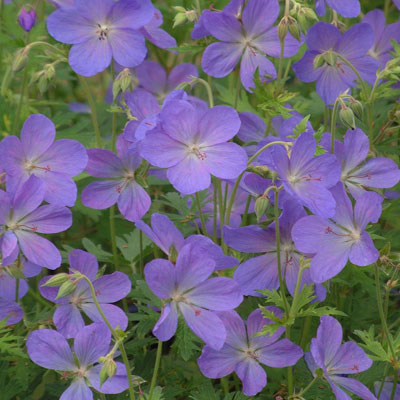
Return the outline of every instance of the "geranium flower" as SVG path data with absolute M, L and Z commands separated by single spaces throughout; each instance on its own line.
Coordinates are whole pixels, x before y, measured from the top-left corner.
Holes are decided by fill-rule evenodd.
M 29 262 L 51 269 L 55 269 L 59 267 L 61 263 L 61 256 L 59 250 L 48 240 L 35 233 L 58 233 L 64 231 L 70 227 L 72 223 L 72 212 L 67 208 L 62 206 L 48 205 L 40 206 L 45 196 L 46 190 L 44 183 L 38 178 L 32 175 L 25 183 L 21 185 L 14 195 L 10 195 L 8 192 L 0 191 L 0 223 L 2 262 L 3 265 L 8 265 L 14 262 L 17 258 L 20 249 Z
M 345 58 L 357 69 L 361 77 L 368 82 L 373 83 L 376 78 L 376 73 L 378 66 L 378 62 L 367 54 L 374 42 L 374 35 L 372 29 L 369 24 L 357 24 L 353 26 L 342 35 L 337 27 L 327 23 L 319 22 L 310 28 L 306 37 L 306 41 L 308 48 L 301 60 L 293 64 L 293 69 L 300 80 L 304 82 L 311 82 L 316 81 L 316 90 L 326 104 L 332 104 L 341 93 L 355 85 L 357 78 L 354 72 L 340 59 L 333 56 L 334 62 L 332 65 L 325 61 L 322 66 L 314 69 L 314 61 L 315 57 L 326 54 L 333 51 Z
M 34 363 L 42 367 L 53 370 L 63 371 L 63 377 L 72 379 L 72 383 L 63 393 L 59 400 L 93 400 L 93 394 L 89 386 L 90 384 L 97 392 L 108 394 L 115 394 L 120 393 L 128 389 L 128 381 L 125 367 L 121 362 L 116 362 L 116 375 L 107 379 L 101 386 L 99 374 L 103 364 L 98 364 L 98 358 L 106 355 L 110 349 L 111 335 L 110 331 L 104 323 L 95 323 L 81 329 L 75 338 L 73 346 L 73 353 L 68 342 L 59 332 L 49 329 L 36 330 L 30 333 L 26 343 L 29 356 Z
M 115 328 L 119 325 L 120 329 L 125 330 L 128 324 L 128 319 L 124 312 L 118 307 L 110 303 L 116 302 L 128 295 L 131 289 L 131 283 L 127 275 L 117 271 L 111 274 L 96 278 L 99 269 L 96 257 L 91 254 L 81 250 L 74 250 L 69 253 L 70 274 L 73 274 L 75 270 L 80 272 L 91 280 L 96 292 L 96 296 L 105 315 L 113 328 Z M 59 332 L 67 338 L 75 337 L 85 325 L 81 312 L 94 322 L 99 322 L 103 321 L 94 303 L 89 286 L 86 281 L 82 280 L 78 282 L 75 290 L 72 294 L 56 300 L 59 287 L 51 287 L 43 286 L 52 276 L 47 276 L 42 279 L 39 284 L 39 289 L 43 297 L 50 301 L 59 305 L 53 316 L 53 321 Z
M 136 181 L 135 172 L 141 163 L 141 159 L 136 148 L 130 148 L 131 143 L 125 141 L 121 135 L 117 141 L 117 155 L 109 150 L 103 149 L 88 149 L 89 160 L 85 170 L 90 175 L 99 178 L 108 178 L 105 180 L 100 180 L 90 183 L 82 192 L 82 203 L 86 206 L 95 209 L 106 209 L 117 203 L 121 214 L 128 220 L 134 222 L 140 220 L 150 208 L 151 202 L 150 196 L 147 193 Z
M 217 350 L 207 345 L 203 348 L 202 354 L 198 359 L 198 364 L 203 375 L 209 378 L 221 378 L 235 371 L 243 385 L 243 393 L 248 396 L 253 396 L 260 392 L 267 384 L 267 376 L 261 364 L 274 368 L 280 368 L 295 365 L 302 356 L 303 352 L 300 347 L 294 344 L 286 338 L 279 340 L 285 329 L 281 326 L 273 335 L 269 335 L 256 337 L 255 334 L 261 331 L 263 326 L 272 322 L 269 318 L 264 318 L 260 309 L 256 309 L 249 315 L 246 325 L 237 312 L 233 311 L 217 313 L 225 325 L 227 332 L 226 342 L 222 348 Z M 283 313 L 275 307 L 265 307 L 280 318 Z
M 357 380 L 346 377 L 350 374 L 357 374 L 370 368 L 372 364 L 372 360 L 368 358 L 363 349 L 355 343 L 350 341 L 342 344 L 342 328 L 339 322 L 335 318 L 328 316 L 322 316 L 320 325 L 317 332 L 317 337 L 312 339 L 310 349 L 310 353 L 305 353 L 305 359 L 311 372 L 315 375 L 315 370 L 319 368 L 323 370 L 323 376 L 329 383 L 335 395 L 338 400 L 351 400 L 343 388 L 365 400 L 376 400 L 376 397 L 371 393 L 367 387 Z
M 138 30 L 151 21 L 154 15 L 154 8 L 149 0 L 120 0 L 116 2 L 112 0 L 75 0 L 75 7 L 60 8 L 48 16 L 47 25 L 48 31 L 53 38 L 61 42 L 73 45 L 69 54 L 69 62 L 73 70 L 77 73 L 84 76 L 92 76 L 104 70 L 110 65 L 112 58 L 123 67 L 135 67 L 143 61 L 147 53 L 144 36 Z
M 0 163 L 7 174 L 7 187 L 9 191 L 14 191 L 32 175 L 36 176 L 44 183 L 46 188 L 44 200 L 52 204 L 71 206 L 75 204 L 77 193 L 77 187 L 72 178 L 84 170 L 88 160 L 85 147 L 77 141 L 68 139 L 62 139 L 55 141 L 56 131 L 53 122 L 43 115 L 39 114 L 32 114 L 25 122 L 21 131 L 21 138 L 14 136 L 7 136 L 0 144 Z
M 383 198 L 375 192 L 366 192 L 358 197 L 353 210 L 352 204 L 344 189 L 343 183 L 339 182 L 331 191 L 336 202 L 336 211 L 334 217 L 329 219 L 318 216 L 306 216 L 296 222 L 292 230 L 292 237 L 297 249 L 305 253 L 314 254 L 310 267 L 311 277 L 314 282 L 321 283 L 337 275 L 345 266 L 348 260 L 355 265 L 363 266 L 370 265 L 378 259 L 379 253 L 375 247 L 370 236 L 365 230 L 367 224 L 371 222 L 376 223 L 380 216 L 382 209 L 381 205 Z
M 224 344 L 227 332 L 221 318 L 213 311 L 225 311 L 235 309 L 243 300 L 238 284 L 232 278 L 218 277 L 208 279 L 215 269 L 215 263 L 212 258 L 206 255 L 202 247 L 193 243 L 184 246 L 179 252 L 175 265 L 164 259 L 156 259 L 148 263 L 145 267 L 145 277 L 147 283 L 154 294 L 165 301 L 160 318 L 153 329 L 153 334 L 161 341 L 168 341 L 176 332 L 178 320 L 178 313 L 182 314 L 185 321 L 191 330 L 207 344 L 214 349 L 220 349 Z
M 147 134 L 141 143 L 141 154 L 151 165 L 163 168 L 168 168 L 167 173 L 168 179 L 177 190 L 184 194 L 191 194 L 208 188 L 211 183 L 211 174 L 222 179 L 235 179 L 247 167 L 247 156 L 244 150 L 236 144 L 227 141 L 234 137 L 240 128 L 240 120 L 235 110 L 226 106 L 218 106 L 201 113 L 188 102 L 180 100 L 171 100 L 163 108 L 160 114 L 161 126 Z
M 233 70 L 241 59 L 240 71 L 241 81 L 246 90 L 250 91 L 250 87 L 254 87 L 254 73 L 258 67 L 261 80 L 265 81 L 264 75 L 268 75 L 273 80 L 276 76 L 276 70 L 273 64 L 265 55 L 279 58 L 281 46 L 276 27 L 272 27 L 280 12 L 278 1 L 274 0 L 248 0 L 239 19 L 227 12 L 218 13 L 210 12 L 203 15 L 203 23 L 207 31 L 213 36 L 220 41 L 209 45 L 204 52 L 202 59 L 202 68 L 209 75 L 219 78 L 226 76 Z M 300 44 L 288 33 L 285 38 L 284 57 L 290 57 L 297 53 Z
M 317 14 L 321 16 L 325 15 L 326 9 L 326 5 L 327 5 L 334 10 L 339 14 L 346 18 L 355 18 L 360 14 L 361 10 L 360 4 L 359 0 L 317 0 L 315 5 Z

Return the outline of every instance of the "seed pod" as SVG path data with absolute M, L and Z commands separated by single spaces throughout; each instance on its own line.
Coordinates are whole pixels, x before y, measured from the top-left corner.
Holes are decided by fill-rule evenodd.
M 350 104 L 350 107 L 354 113 L 356 117 L 360 120 L 362 120 L 363 112 L 363 106 L 361 102 L 357 100 L 352 100 Z
M 301 39 L 301 34 L 299 26 L 297 22 L 293 17 L 289 17 L 289 21 L 288 25 L 289 31 L 294 38 L 298 41 L 302 40 Z
M 76 289 L 76 281 L 67 280 L 67 281 L 63 283 L 60 287 L 56 297 L 55 300 L 69 295 L 73 293 Z
M 60 286 L 67 281 L 68 281 L 69 277 L 70 276 L 66 273 L 59 273 L 50 278 L 47 282 L 40 286 L 45 286 L 51 287 L 56 286 Z
M 289 28 L 288 27 L 288 19 L 285 15 L 285 17 L 283 17 L 279 23 L 278 28 L 278 36 L 281 41 L 284 40 L 287 34 Z
M 345 107 L 340 110 L 339 115 L 340 119 L 344 125 L 352 130 L 356 129 L 355 128 L 355 123 L 354 114 L 352 110 L 348 107 Z
M 265 213 L 267 209 L 269 204 L 269 200 L 268 198 L 264 196 L 261 196 L 257 198 L 255 204 L 255 211 L 257 219 L 258 220 L 262 219 L 261 218 Z
M 12 66 L 12 70 L 15 74 L 23 69 L 24 69 L 28 61 L 28 56 L 29 50 L 26 49 L 28 48 L 24 48 L 22 49 L 21 49 L 16 52 Z

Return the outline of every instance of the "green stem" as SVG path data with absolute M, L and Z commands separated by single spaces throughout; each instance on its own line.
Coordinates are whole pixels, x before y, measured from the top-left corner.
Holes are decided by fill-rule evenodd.
M 389 19 L 388 18 L 390 5 L 390 0 L 385 0 L 384 5 L 384 10 L 385 20 Z
M 386 319 L 385 319 L 383 307 L 382 302 L 380 286 L 379 272 L 379 268 L 377 264 L 375 262 L 374 266 L 375 272 L 375 277 L 376 293 L 377 297 L 378 309 L 381 321 L 382 327 L 383 330 L 388 342 L 390 350 L 392 354 L 393 360 L 393 362 L 396 362 L 396 354 L 392 341 L 387 325 Z
M 386 364 L 385 367 L 382 380 L 377 394 L 377 398 L 379 399 L 384 386 L 385 380 L 386 382 L 386 378 L 389 368 L 389 364 Z
M 398 370 L 395 369 L 395 372 L 394 377 L 392 390 L 390 400 L 396 400 L 395 397 L 397 384 L 398 382 Z
M 101 400 L 106 400 L 106 398 L 105 394 L 101 393 L 99 393 L 100 397 Z
M 311 327 L 312 318 L 311 316 L 307 316 L 304 322 L 300 344 L 300 346 L 304 351 L 305 347 L 306 343 L 307 343 L 308 335 L 309 332 Z
M 27 84 L 28 72 L 28 68 L 27 64 L 24 68 L 23 78 L 20 95 L 14 120 L 12 132 L 14 133 L 18 132 L 21 112 L 25 95 L 26 88 Z
M 334 107 L 332 115 L 331 123 L 331 127 L 330 131 L 331 135 L 331 153 L 334 154 L 335 150 L 335 137 L 336 123 L 338 112 L 339 102 L 339 98 L 337 98 L 334 104 Z
M 236 89 L 234 103 L 234 108 L 237 109 L 239 97 L 241 84 L 240 74 L 238 70 L 236 72 L 237 74 Z
M 143 274 L 144 270 L 143 249 L 143 233 L 140 229 L 139 231 L 139 257 L 140 257 L 139 261 L 140 273 Z
M 201 224 L 202 230 L 204 235 L 208 236 L 208 233 L 206 227 L 205 219 L 202 211 L 200 198 L 198 192 L 196 192 L 195 195 L 196 202 L 200 217 Z
M 235 183 L 233 188 L 225 215 L 226 225 L 229 225 L 230 220 L 231 212 L 237 191 L 241 180 L 243 176 L 246 171 L 243 171 L 238 177 Z M 253 156 L 249 158 L 247 165 L 249 166 L 261 153 L 271 146 L 280 144 L 286 146 L 292 145 L 288 142 L 280 141 L 276 141 L 267 144 L 257 151 Z
M 246 226 L 247 224 L 247 220 L 249 208 L 252 200 L 252 196 L 250 195 L 249 194 L 246 204 L 245 209 L 242 220 L 241 226 Z
M 225 212 L 223 204 L 222 192 L 221 181 L 218 179 L 216 179 L 216 183 L 218 190 L 218 199 L 219 207 L 220 215 L 219 213 L 220 223 L 220 235 L 222 248 L 225 254 L 227 251 L 227 246 L 223 238 L 223 229 L 225 222 Z
M 278 67 L 277 82 L 277 88 L 279 89 L 281 85 L 281 80 L 283 68 L 283 64 L 284 46 L 284 39 L 282 40 L 281 38 L 280 43 L 280 54 Z
M 16 278 L 16 285 L 15 298 L 15 302 L 18 303 L 19 301 L 19 293 L 20 279 L 18 278 Z
M 324 111 L 324 131 L 327 131 L 328 130 L 329 122 L 329 108 L 325 106 Z
M 217 204 L 218 191 L 217 178 L 213 178 L 214 180 L 214 188 L 213 207 L 213 239 L 216 244 L 217 242 L 217 219 L 218 215 Z M 221 210 L 219 210 L 219 214 L 221 215 Z
M 221 384 L 223 388 L 224 394 L 227 395 L 229 394 L 229 385 L 227 377 L 223 377 L 222 379 L 221 377 Z
M 112 138 L 111 149 L 114 153 L 115 150 L 116 144 L 116 114 L 114 111 L 112 114 Z M 111 64 L 111 68 L 112 82 L 114 82 L 115 78 L 114 61 L 112 61 Z M 115 104 L 115 100 L 114 98 L 113 104 Z
M 116 238 L 115 217 L 115 205 L 113 205 L 112 207 L 111 205 L 109 212 L 110 232 L 110 236 L 112 248 L 114 266 L 115 271 L 116 269 L 117 271 L 119 267 L 118 254 L 116 242 Z
M 209 104 L 210 108 L 214 107 L 214 102 L 213 98 L 212 89 L 209 83 L 206 81 L 200 78 L 196 78 L 196 82 L 201 83 L 206 89 L 208 97 Z
M 82 278 L 88 283 L 93 300 L 98 311 L 103 320 L 111 332 L 115 340 L 118 344 L 121 354 L 126 370 L 128 380 L 130 400 L 135 400 L 135 396 L 133 388 L 133 384 L 131 372 L 128 358 L 122 341 L 118 334 L 112 327 L 101 308 L 96 295 L 95 290 L 91 281 L 89 278 L 82 274 L 81 273 Z
M 93 127 L 95 132 L 96 140 L 96 147 L 101 148 L 101 136 L 98 121 L 95 103 L 88 84 L 83 76 L 77 74 L 77 76 L 86 94 L 89 105 L 91 109 L 91 116 Z
M 296 398 L 302 398 L 307 391 L 313 386 L 318 379 L 318 376 L 315 376 L 313 380 L 299 393 L 294 396 L 290 396 L 289 399 Z
M 149 395 L 149 400 L 152 400 L 153 394 L 157 379 L 158 372 L 161 360 L 162 352 L 162 342 L 160 341 L 158 341 L 157 351 L 156 355 L 156 359 L 152 377 Z
M 275 232 L 277 262 L 281 296 L 284 306 L 286 317 L 289 317 L 290 313 L 288 304 L 285 293 L 285 284 L 282 273 L 281 262 L 280 239 L 279 215 L 278 200 L 279 191 L 282 189 L 282 185 L 280 188 L 276 188 L 274 196 L 274 210 Z

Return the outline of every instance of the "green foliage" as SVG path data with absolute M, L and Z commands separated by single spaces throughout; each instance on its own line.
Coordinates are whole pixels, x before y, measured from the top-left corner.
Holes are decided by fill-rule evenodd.
M 177 353 L 184 361 L 188 361 L 193 358 L 195 354 L 199 355 L 201 342 L 193 333 L 182 319 L 179 319 L 178 327 L 172 347 Z

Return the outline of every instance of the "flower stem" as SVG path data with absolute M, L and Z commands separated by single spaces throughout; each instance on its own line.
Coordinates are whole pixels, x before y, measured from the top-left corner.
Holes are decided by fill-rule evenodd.
M 313 380 L 299 393 L 294 395 L 295 396 L 290 396 L 289 399 L 297 398 L 301 398 L 315 383 L 318 379 L 318 376 L 315 376 Z
M 392 353 L 393 360 L 397 365 L 396 354 L 392 341 L 388 328 L 384 313 L 381 294 L 380 285 L 379 272 L 379 268 L 377 264 L 375 262 L 374 266 L 375 272 L 375 282 L 377 299 L 379 315 L 381 320 L 382 328 L 387 339 L 391 353 Z
M 241 80 L 239 71 L 237 71 L 236 89 L 234 103 L 234 108 L 237 109 L 239 97 L 241 84 Z
M 335 150 L 335 137 L 336 123 L 338 112 L 339 102 L 339 98 L 337 98 L 334 104 L 334 107 L 332 115 L 331 123 L 331 127 L 330 131 L 331 135 L 331 154 L 334 154 Z
M 225 221 L 225 210 L 223 204 L 222 192 L 221 181 L 217 178 L 216 182 L 218 189 L 218 198 L 219 208 L 220 228 L 220 235 L 222 248 L 225 254 L 227 251 L 227 246 L 223 238 L 223 229 Z
M 203 233 L 206 236 L 208 236 L 208 232 L 207 232 L 205 220 L 201 207 L 201 203 L 200 198 L 198 192 L 195 193 L 196 202 L 200 217 L 201 225 Z
M 87 83 L 84 77 L 78 74 L 77 75 L 77 76 L 86 94 L 89 104 L 91 111 L 91 116 L 93 127 L 95 132 L 96 140 L 96 147 L 101 148 L 101 137 L 100 130 L 98 122 L 96 108 L 95 103 L 88 84 Z
M 126 370 L 128 380 L 130 400 L 135 400 L 135 396 L 133 388 L 132 376 L 131 374 L 129 362 L 123 343 L 117 332 L 113 329 L 110 323 L 106 317 L 99 303 L 92 283 L 89 278 L 82 274 L 81 273 L 82 278 L 88 283 L 93 300 L 100 315 L 107 326 L 111 332 L 115 340 L 118 344 L 121 354 Z
M 246 171 L 243 171 L 238 177 L 234 185 L 230 198 L 227 209 L 225 215 L 226 225 L 229 225 L 230 220 L 231 212 L 237 191 L 241 180 L 243 176 Z M 281 141 L 276 141 L 269 143 L 264 146 L 259 150 L 251 157 L 249 159 L 247 165 L 249 166 L 263 151 L 272 146 L 280 144 L 286 146 L 290 146 L 291 144 L 292 143 Z
M 246 203 L 245 210 L 243 215 L 242 222 L 241 226 L 246 226 L 247 222 L 247 219 L 250 206 L 252 200 L 252 196 L 250 195 L 249 195 Z
M 398 370 L 395 369 L 395 371 L 393 383 L 391 395 L 390 400 L 396 400 L 395 396 L 396 392 L 397 385 L 398 379 Z
M 196 81 L 197 82 L 202 84 L 206 89 L 208 97 L 209 105 L 210 108 L 214 107 L 214 102 L 213 98 L 212 89 L 209 83 L 206 81 L 200 78 L 197 78 Z
M 217 204 L 218 191 L 217 178 L 214 178 L 214 187 L 213 206 L 213 239 L 217 244 L 217 219 L 218 215 Z M 221 210 L 219 210 L 219 214 L 221 214 Z
M 154 390 L 157 379 L 158 372 L 161 360 L 162 352 L 162 343 L 159 339 L 158 343 L 156 357 L 156 359 L 152 377 L 149 395 L 149 400 L 152 400 Z

